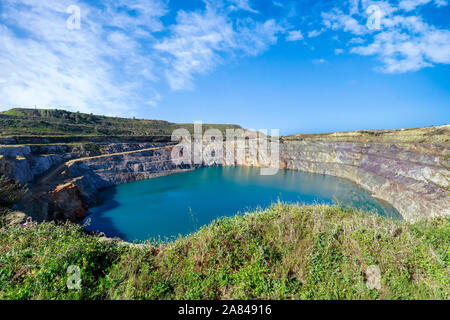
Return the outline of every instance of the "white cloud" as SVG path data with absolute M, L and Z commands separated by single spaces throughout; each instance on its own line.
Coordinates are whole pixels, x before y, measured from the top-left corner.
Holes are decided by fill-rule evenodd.
M 359 12 L 359 6 L 360 0 L 349 0 L 349 4 L 350 10 L 349 8 L 350 14 L 351 15 L 358 14 Z
M 233 8 L 231 9 L 240 10 L 238 9 L 248 11 L 253 13 L 257 13 L 259 12 L 253 9 L 252 9 L 249 3 L 249 0 L 229 0 L 230 2 L 234 4 L 235 5 L 231 7 Z
M 225 17 L 217 15 L 213 9 L 208 8 L 205 13 L 191 12 L 186 12 L 182 11 L 178 13 L 177 24 L 172 27 L 172 36 L 156 44 L 155 48 L 168 54 L 167 64 L 169 67 L 166 72 L 166 75 L 170 85 L 174 89 L 184 89 L 188 87 L 192 87 L 193 73 L 201 73 L 210 70 L 219 62 L 220 56 L 215 53 L 217 51 L 224 51 L 236 46 L 233 27 L 226 19 Z
M 431 1 L 421 0 L 403 0 L 397 7 L 385 2 L 378 2 L 383 12 L 380 31 L 371 30 L 364 25 L 365 15 L 359 21 L 353 17 L 345 14 L 339 9 L 335 9 L 331 12 L 322 14 L 325 26 L 334 30 L 342 30 L 358 37 L 350 39 L 348 45 L 357 45 L 349 51 L 360 55 L 377 57 L 382 64 L 377 69 L 386 73 L 401 73 L 419 70 L 439 63 L 450 64 L 450 31 L 436 28 L 423 20 L 421 16 L 404 14 L 404 11 L 410 11 L 421 5 L 425 4 Z M 374 2 L 362 1 L 363 10 Z M 437 6 L 442 4 L 435 2 Z
M 334 50 L 335 55 L 339 55 L 345 52 L 345 50 L 338 48 Z
M 368 30 L 366 26 L 362 25 L 354 18 L 350 15 L 343 14 L 342 11 L 336 9 L 331 12 L 326 12 L 322 13 L 323 22 L 325 26 L 333 30 L 337 30 L 342 29 L 346 32 L 350 32 L 357 35 L 361 35 L 366 34 Z
M 3 10 L 3 17 L 0 27 L 0 38 L 2 42 L 0 49 L 0 69 L 4 75 L 5 81 L 0 84 L 0 104 L 3 108 L 23 106 L 58 107 L 62 106 L 81 111 L 115 114 L 125 114 L 138 105 L 146 105 L 145 100 L 152 98 L 151 91 L 138 95 L 133 93 L 141 89 L 143 81 L 155 79 L 153 72 L 153 61 L 148 57 L 139 53 L 140 46 L 132 37 L 138 25 L 150 31 L 160 30 L 162 26 L 158 19 L 165 13 L 165 5 L 160 1 L 153 1 L 150 6 L 142 1 L 131 1 L 126 4 L 127 8 L 137 10 L 142 16 L 132 18 L 124 12 L 119 14 L 113 5 L 125 5 L 122 1 L 114 2 L 105 2 L 105 9 L 101 10 L 90 6 L 81 6 L 81 30 L 68 30 L 66 22 L 69 16 L 65 9 L 74 2 L 65 0 L 57 1 L 6 0 L 2 2 Z M 104 26 L 113 27 L 116 31 L 106 32 Z
M 399 3 L 399 8 L 404 10 L 407 11 L 412 11 L 416 9 L 416 8 L 427 4 L 433 1 L 431 0 L 401 0 Z M 440 7 L 445 6 L 449 3 L 448 2 L 447 0 L 434 0 L 433 2 L 435 6 Z
M 321 58 L 322 59 L 314 59 L 312 62 L 315 64 L 323 64 L 327 61 L 326 60 Z
M 309 38 L 313 38 L 318 36 L 324 32 L 324 30 L 322 29 L 320 30 L 313 30 L 309 32 L 308 31 L 308 36 Z
M 124 115 L 136 108 L 156 105 L 162 98 L 156 87 L 161 85 L 161 79 L 167 79 L 167 84 L 174 89 L 192 88 L 195 75 L 213 70 L 217 64 L 224 63 L 226 59 L 244 55 L 257 55 L 277 41 L 277 34 L 284 31 L 275 20 L 256 21 L 244 14 L 231 18 L 230 3 L 240 10 L 254 12 L 248 1 L 229 1 L 224 4 L 220 1 L 203 0 L 207 7 L 204 11 L 178 12 L 175 25 L 163 26 L 160 18 L 168 13 L 167 0 L 105 0 L 100 7 L 81 3 L 81 30 L 70 30 L 66 27 L 67 7 L 75 3 L 71 0 L 2 0 L 2 16 L 0 23 L 0 68 L 1 72 L 0 91 L 0 104 L 1 108 L 18 107 L 64 107 L 68 109 L 105 114 Z M 165 31 L 168 36 L 157 39 L 155 32 Z
M 446 0 L 436 0 L 434 1 L 436 6 L 439 7 L 440 7 L 448 5 L 448 1 Z
M 193 75 L 210 71 L 218 64 L 222 63 L 224 56 L 243 55 L 256 55 L 278 40 L 276 34 L 284 30 L 273 20 L 268 20 L 260 23 L 250 19 L 237 20 L 234 24 L 227 16 L 220 13 L 220 8 L 208 4 L 205 12 L 186 12 L 182 11 L 178 13 L 177 22 L 171 29 L 171 35 L 155 45 L 156 49 L 166 54 L 166 76 L 172 89 L 176 90 L 193 88 Z
M 358 37 L 350 39 L 349 44 L 361 44 L 365 42 L 365 40 L 364 39 L 360 37 Z
M 286 41 L 292 42 L 299 41 L 304 39 L 302 32 L 299 30 L 294 30 L 289 32 L 286 38 Z
M 417 7 L 428 3 L 432 0 L 401 0 L 399 3 L 399 8 L 400 8 L 407 11 L 411 11 L 415 9 Z
M 285 6 L 280 2 L 276 1 L 274 1 L 272 2 L 274 6 L 283 7 Z
M 397 6 L 388 1 L 348 0 L 346 9 L 341 8 L 322 13 L 323 27 L 308 23 L 305 17 L 301 23 L 313 29 L 307 33 L 293 28 L 293 22 L 299 15 L 291 16 L 298 8 L 291 3 L 283 3 L 285 16 L 278 20 L 265 17 L 251 6 L 254 2 L 243 0 L 203 0 L 205 9 L 177 12 L 175 24 L 164 25 L 161 18 L 168 14 L 167 0 L 103 0 L 101 6 L 80 2 L 82 18 L 80 31 L 66 29 L 67 7 L 74 4 L 73 0 L 2 0 L 0 27 L 0 107 L 5 108 L 19 106 L 70 107 L 74 110 L 122 115 L 142 106 L 154 106 L 161 100 L 160 87 L 166 84 L 173 90 L 193 88 L 196 75 L 211 72 L 218 65 L 240 57 L 258 55 L 276 43 L 280 34 L 288 41 L 302 41 L 305 37 L 314 38 L 328 30 L 347 32 L 350 36 L 345 52 L 376 57 L 381 63 L 379 69 L 385 72 L 406 72 L 443 63 L 450 63 L 450 31 L 437 28 L 420 17 L 420 9 L 427 4 L 435 9 L 448 4 L 446 0 L 402 0 Z M 367 19 L 366 8 L 375 2 L 384 12 L 381 31 L 369 30 L 365 24 Z M 343 47 L 344 36 L 335 34 L 336 45 Z M 336 48 L 335 55 L 343 54 L 343 49 Z M 325 59 L 315 59 L 314 63 L 325 63 Z M 282 4 L 274 1 L 275 6 Z

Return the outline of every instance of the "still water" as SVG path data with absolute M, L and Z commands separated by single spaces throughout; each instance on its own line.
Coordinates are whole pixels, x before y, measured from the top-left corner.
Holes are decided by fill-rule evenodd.
M 191 233 L 219 217 L 230 216 L 251 211 L 259 207 L 264 208 L 279 200 L 292 203 L 300 202 L 308 204 L 321 203 L 329 204 L 339 202 L 345 206 L 363 209 L 394 218 L 400 218 L 399 213 L 392 207 L 373 198 L 366 192 L 347 180 L 330 176 L 286 170 L 282 170 L 275 176 L 261 176 L 259 168 L 223 167 L 211 167 L 147 180 L 129 183 L 102 190 L 100 196 L 104 202 L 101 206 L 91 209 L 90 224 L 84 228 L 90 231 L 100 231 L 111 237 L 119 237 L 127 241 L 141 241 L 153 238 L 170 238 Z

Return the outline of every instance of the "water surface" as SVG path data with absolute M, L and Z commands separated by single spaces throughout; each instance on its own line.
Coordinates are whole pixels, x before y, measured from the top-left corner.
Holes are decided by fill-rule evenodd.
M 261 176 L 259 168 L 223 167 L 212 167 L 141 181 L 124 184 L 100 191 L 100 197 L 105 201 L 101 206 L 91 209 L 90 225 L 85 228 L 91 231 L 100 231 L 111 237 L 119 237 L 128 241 L 141 241 L 153 238 L 170 238 L 191 233 L 219 217 L 242 214 L 260 207 L 264 208 L 279 200 L 294 203 L 299 202 L 309 204 L 319 203 L 332 204 L 338 201 L 344 205 L 376 212 L 381 215 L 399 218 L 399 213 L 392 207 L 375 199 L 351 182 L 344 179 L 323 175 L 287 170 L 282 170 L 275 176 Z

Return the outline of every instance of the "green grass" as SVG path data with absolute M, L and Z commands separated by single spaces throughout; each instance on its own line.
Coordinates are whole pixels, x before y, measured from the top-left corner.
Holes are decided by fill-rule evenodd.
M 83 232 L 80 226 L 70 224 L 58 225 L 51 223 L 34 224 L 4 229 L 0 232 L 0 298 L 5 299 L 261 299 L 448 299 L 450 284 L 449 269 L 450 219 L 437 219 L 412 225 L 337 207 L 288 205 L 279 203 L 264 211 L 218 220 L 191 235 L 167 244 L 124 245 L 119 242 L 106 241 Z M 82 290 L 67 290 L 66 283 L 69 276 L 66 271 L 71 264 L 81 268 Z M 381 271 L 381 290 L 369 289 L 365 282 L 367 267 L 377 264 Z
M 170 136 L 175 129 L 181 128 L 185 128 L 193 133 L 193 124 L 178 124 L 165 121 L 155 120 L 130 119 L 114 117 L 109 117 L 87 114 L 70 112 L 62 110 L 30 109 L 16 108 L 4 112 L 0 112 L 0 133 L 5 136 L 29 136 L 33 137 L 52 136 L 96 136 L 100 137 L 121 136 Z M 216 128 L 224 132 L 229 128 L 240 128 L 240 126 L 223 124 L 204 124 L 202 129 Z
M 450 125 L 444 125 L 442 126 L 436 126 L 421 128 L 414 128 L 398 130 L 364 130 L 344 132 L 317 134 L 298 134 L 287 136 L 281 139 L 285 142 L 308 141 L 320 141 L 351 142 L 369 143 L 373 142 L 378 143 L 408 143 L 418 146 L 422 144 L 447 144 L 450 140 Z M 442 150 L 442 147 L 437 147 L 436 152 Z

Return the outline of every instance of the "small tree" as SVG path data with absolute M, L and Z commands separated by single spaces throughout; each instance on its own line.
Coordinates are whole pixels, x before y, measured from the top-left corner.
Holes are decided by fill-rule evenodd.
M 22 187 L 22 186 L 15 182 L 3 176 L 0 176 L 0 207 L 9 207 L 19 202 L 27 190 Z

